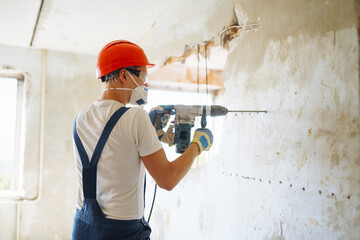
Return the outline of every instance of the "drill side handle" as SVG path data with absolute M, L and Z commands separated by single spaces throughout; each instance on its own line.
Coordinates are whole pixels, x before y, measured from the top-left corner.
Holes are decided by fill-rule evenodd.
M 201 119 L 201 127 L 204 128 L 205 128 L 207 124 L 206 115 L 206 106 L 203 106 L 203 111 Z

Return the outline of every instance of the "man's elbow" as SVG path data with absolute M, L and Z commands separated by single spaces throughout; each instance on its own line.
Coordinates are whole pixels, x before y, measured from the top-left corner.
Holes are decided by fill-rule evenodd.
M 158 183 L 158 186 L 163 189 L 168 191 L 172 191 L 176 185 L 177 184 L 172 184 L 171 182 L 168 182 L 164 183 Z
M 157 183 L 159 187 L 168 191 L 170 191 L 174 189 L 177 184 L 178 184 L 179 180 L 177 176 L 177 172 L 173 165 L 172 165 L 170 161 L 167 166 L 166 170 L 163 171 L 162 177 L 157 179 Z

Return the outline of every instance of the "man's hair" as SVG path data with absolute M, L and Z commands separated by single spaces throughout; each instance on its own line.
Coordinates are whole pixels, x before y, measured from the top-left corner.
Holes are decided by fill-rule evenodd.
M 132 67 L 127 67 L 118 69 L 108 74 L 103 76 L 102 78 L 101 76 L 101 81 L 106 83 L 110 81 L 110 82 L 116 80 L 119 76 L 119 72 L 120 74 L 121 69 L 131 70 L 132 69 L 138 71 L 137 68 L 140 66 L 130 66 Z
M 119 76 L 120 70 L 122 69 L 118 69 L 106 75 L 101 77 L 101 81 L 103 82 L 106 82 L 107 84 L 107 82 L 116 80 Z

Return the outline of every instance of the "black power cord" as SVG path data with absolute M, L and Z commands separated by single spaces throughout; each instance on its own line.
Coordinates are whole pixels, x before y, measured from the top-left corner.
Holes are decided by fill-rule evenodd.
M 153 199 L 151 208 L 147 222 L 149 223 L 150 219 L 150 218 L 152 214 L 153 209 L 156 196 L 157 186 L 157 184 L 155 184 L 155 187 Z

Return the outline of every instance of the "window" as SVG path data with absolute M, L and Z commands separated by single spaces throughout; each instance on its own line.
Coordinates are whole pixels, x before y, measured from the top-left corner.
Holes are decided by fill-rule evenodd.
M 8 77 L 0 73 L 0 108 L 1 110 L 0 127 L 0 190 L 3 194 L 11 192 L 15 195 L 19 195 L 15 193 L 21 190 L 21 173 L 20 169 L 22 164 L 21 159 L 21 134 L 23 91 L 24 79 L 22 75 L 16 78 L 12 77 Z
M 199 94 L 194 92 L 173 91 L 163 90 L 158 90 L 150 89 L 148 99 L 149 104 L 145 106 L 145 110 L 149 111 L 153 107 L 160 105 L 171 105 L 175 104 L 190 105 L 212 105 L 212 95 L 210 94 L 208 95 L 204 93 Z M 163 144 L 164 150 L 169 160 L 175 160 L 180 155 L 176 153 L 175 146 L 169 147 L 167 144 Z M 197 167 L 201 164 L 209 161 L 209 152 L 203 152 L 197 159 L 193 164 L 193 168 Z M 202 127 L 201 126 L 201 117 L 195 117 L 195 125 L 192 129 L 191 136 L 193 136 L 195 129 Z M 213 130 L 213 121 L 209 116 L 207 119 L 207 127 Z M 173 121 L 173 117 L 172 117 L 170 121 Z M 166 132 L 167 127 L 164 131 Z

